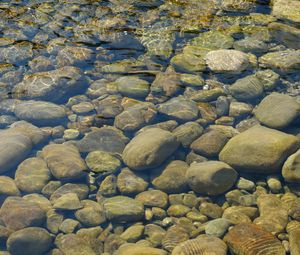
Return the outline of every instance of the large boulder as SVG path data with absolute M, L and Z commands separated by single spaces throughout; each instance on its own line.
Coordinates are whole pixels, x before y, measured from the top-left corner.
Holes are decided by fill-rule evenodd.
M 263 124 L 269 127 L 277 129 L 282 129 L 286 127 L 299 115 L 300 111 L 300 105 L 295 99 L 288 95 L 274 92 L 263 99 L 256 109 L 254 111 L 255 117 Z
M 281 167 L 288 156 L 296 151 L 299 145 L 298 139 L 294 136 L 272 129 L 258 125 L 256 125 L 230 139 L 221 152 L 219 156 L 220 160 L 230 165 L 238 171 L 261 173 L 271 173 L 280 171 Z
M 142 170 L 152 168 L 160 165 L 176 150 L 179 145 L 179 143 L 176 138 L 173 134 L 167 131 L 157 128 L 151 128 L 139 134 L 130 141 L 125 148 L 123 152 L 123 159 L 125 164 L 130 168 L 134 170 Z
M 41 155 L 44 159 L 46 161 L 47 165 L 54 177 L 60 180 L 72 180 L 80 178 L 85 176 L 85 170 L 88 170 L 84 160 L 81 157 L 78 150 L 75 146 L 69 146 L 61 144 L 51 144 L 44 147 L 42 151 Z
M 194 192 L 210 195 L 218 195 L 225 192 L 233 186 L 237 178 L 237 173 L 235 170 L 225 163 L 217 161 L 206 161 L 208 162 L 195 163 L 191 164 L 191 165 L 187 170 L 186 175 L 187 181 L 192 190 L 196 191 Z

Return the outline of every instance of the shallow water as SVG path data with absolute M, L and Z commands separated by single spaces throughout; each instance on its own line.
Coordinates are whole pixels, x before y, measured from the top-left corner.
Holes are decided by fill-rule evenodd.
M 183 242 L 203 234 L 219 239 L 204 239 L 196 244 L 195 249 L 216 250 L 216 254 L 226 254 L 231 248 L 242 252 L 248 244 L 237 238 L 240 232 L 262 233 L 249 254 L 256 254 L 264 249 L 259 243 L 265 238 L 270 247 L 263 254 L 298 254 L 300 233 L 293 230 L 300 220 L 300 170 L 298 157 L 300 96 L 300 2 L 296 0 L 168 0 L 1 0 L 0 5 L 0 217 L 0 255 L 85 254 L 182 254 L 191 255 L 191 246 Z M 235 227 L 237 234 L 228 234 L 228 226 L 252 222 L 256 224 Z M 136 246 L 123 246 L 127 243 L 140 243 Z M 220 243 L 214 248 L 210 243 Z

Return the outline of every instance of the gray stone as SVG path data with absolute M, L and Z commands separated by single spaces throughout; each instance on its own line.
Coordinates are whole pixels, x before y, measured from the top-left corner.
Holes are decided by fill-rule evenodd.
M 10 235 L 7 241 L 7 248 L 9 252 L 13 255 L 44 255 L 48 251 L 49 251 L 52 245 L 53 239 L 50 235 L 45 229 L 36 227 L 25 228 L 17 231 Z
M 157 128 L 153 128 L 145 131 L 139 134 L 131 140 L 124 150 L 123 155 L 123 159 L 124 163 L 134 170 L 142 170 L 152 168 L 158 166 L 166 160 L 177 148 L 179 144 L 175 136 L 171 133 L 167 131 Z
M 220 237 L 220 238 L 224 236 L 224 235 L 227 231 L 230 225 L 229 221 L 227 219 L 219 218 L 221 219 L 216 219 L 208 222 L 206 226 L 205 227 L 205 231 L 206 235 L 211 236 Z
M 186 173 L 186 177 L 189 185 L 194 192 L 210 195 L 218 195 L 225 192 L 233 186 L 237 178 L 237 174 L 235 170 L 225 163 L 217 161 L 206 161 L 208 162 L 197 163 L 193 163 L 188 169 Z
M 254 114 L 257 119 L 263 124 L 271 128 L 282 129 L 288 126 L 293 120 L 297 118 L 300 113 L 300 104 L 293 98 L 288 95 L 278 93 L 274 92 L 263 99 L 256 109 L 254 110 Z
M 273 129 L 257 125 L 241 133 L 230 139 L 221 152 L 219 156 L 220 160 L 230 165 L 239 171 L 262 173 L 271 173 L 280 171 L 281 167 L 288 156 L 296 151 L 299 145 L 296 137 Z

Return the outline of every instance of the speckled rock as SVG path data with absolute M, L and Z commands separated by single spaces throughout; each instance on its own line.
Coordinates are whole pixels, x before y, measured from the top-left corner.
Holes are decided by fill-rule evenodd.
M 153 128 L 145 131 L 139 134 L 130 141 L 125 148 L 123 152 L 123 159 L 124 163 L 134 170 L 142 170 L 155 167 L 159 165 L 169 157 L 177 148 L 179 144 L 175 136 L 171 133 L 158 128 Z
M 12 230 L 19 230 L 28 227 L 35 226 L 39 226 L 43 224 L 45 220 L 46 216 L 45 211 L 36 203 L 27 201 L 24 199 L 19 197 L 15 197 L 11 196 L 6 199 L 2 205 L 0 212 L 0 216 L 4 223 L 6 227 Z
M 237 178 L 237 174 L 235 170 L 225 163 L 217 161 L 208 161 L 201 163 L 193 163 L 188 169 L 186 173 L 186 177 L 188 181 L 189 186 L 196 192 L 209 195 L 217 195 L 222 193 L 226 191 L 231 188 L 234 184 Z
M 239 73 L 243 71 L 247 68 L 249 64 L 249 60 L 247 54 L 244 53 L 240 51 L 232 50 L 217 50 L 213 51 L 210 51 L 205 57 L 206 63 L 209 69 L 217 73 L 228 73 L 226 72 L 235 73 Z
M 40 192 L 46 184 L 50 181 L 51 177 L 51 173 L 47 166 L 46 162 L 43 159 L 39 158 L 28 158 L 19 165 L 16 171 L 15 176 L 15 180 L 18 187 L 21 191 L 28 193 Z
M 168 193 L 178 193 L 183 192 L 188 189 L 187 180 L 185 176 L 185 175 L 188 168 L 188 164 L 183 161 L 178 160 L 174 160 L 169 163 L 162 171 L 160 175 L 156 176 L 152 181 L 153 186 L 160 190 L 161 190 Z
M 25 228 L 17 231 L 10 235 L 7 241 L 7 248 L 9 252 L 13 255 L 42 255 L 49 251 L 52 245 L 52 238 L 48 232 L 45 229 L 36 227 Z
M 88 168 L 87 167 L 84 161 L 81 157 L 76 147 L 59 144 L 51 144 L 44 147 L 42 151 L 41 155 L 44 159 L 46 161 L 47 165 L 54 177 L 58 179 L 65 180 L 72 180 L 80 178 L 86 175 L 84 171 Z
M 288 126 L 300 113 L 300 105 L 295 99 L 288 95 L 274 92 L 263 99 L 254 112 L 256 118 L 263 124 L 269 127 L 277 129 L 282 129 Z
M 124 196 L 117 196 L 110 198 L 106 199 L 103 203 L 105 214 L 108 220 L 110 220 L 120 222 L 137 221 L 142 219 L 144 215 L 144 208 L 143 203 L 134 199 Z
M 220 160 L 230 165 L 239 171 L 263 173 L 271 173 L 280 171 L 281 167 L 288 156 L 297 150 L 298 144 L 296 137 L 284 133 L 273 129 L 257 125 L 230 139 L 221 152 L 219 156 Z

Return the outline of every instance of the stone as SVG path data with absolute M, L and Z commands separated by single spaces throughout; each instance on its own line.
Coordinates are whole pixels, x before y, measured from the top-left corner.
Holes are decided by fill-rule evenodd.
M 9 129 L 0 132 L 0 149 L 2 152 L 0 156 L 0 172 L 2 173 L 10 170 L 14 168 L 20 163 L 24 160 L 31 151 L 32 147 L 32 141 L 26 136 L 21 133 L 17 132 L 13 132 Z
M 224 0 L 221 5 L 221 9 L 225 11 L 234 12 L 243 12 L 247 13 L 254 9 L 255 7 L 255 3 L 257 3 L 253 0 L 248 1 L 238 0 Z
M 238 171 L 261 173 L 271 173 L 278 172 L 281 168 L 284 162 L 288 156 L 296 151 L 298 147 L 298 142 L 296 137 L 284 133 L 273 129 L 257 125 L 241 133 L 230 139 L 221 152 L 219 156 L 220 160 L 228 164 Z
M 212 219 L 222 218 L 223 210 L 219 205 L 207 202 L 202 202 L 199 208 L 199 212 L 203 215 L 204 215 Z
M 68 193 L 63 195 L 56 200 L 55 201 L 52 207 L 58 210 L 75 210 L 80 209 L 83 207 L 76 193 Z
M 220 96 L 217 98 L 216 105 L 216 110 L 217 114 L 219 117 L 228 115 L 229 111 L 230 102 L 228 98 L 225 96 Z
M 252 105 L 246 103 L 238 102 L 231 102 L 230 105 L 229 112 L 229 116 L 238 118 L 242 118 L 248 116 L 246 115 L 250 115 L 253 109 Z
M 135 200 L 142 202 L 145 206 L 153 207 L 166 208 L 168 204 L 168 195 L 165 193 L 159 190 L 149 190 L 139 193 L 135 198 Z
M 297 118 L 300 113 L 300 105 L 295 99 L 288 95 L 275 92 L 269 95 L 262 100 L 258 106 L 254 111 L 255 117 L 263 124 L 271 128 L 278 129 L 282 129 L 286 127 L 290 124 Z
M 248 68 L 249 64 L 249 60 L 248 55 L 240 51 L 232 50 L 227 50 L 223 49 L 221 50 L 217 50 L 211 51 L 205 56 L 205 60 L 208 67 L 208 68 L 214 72 L 219 73 L 239 73 L 243 71 Z
M 151 128 L 139 134 L 130 141 L 126 146 L 124 150 L 122 155 L 124 163 L 130 168 L 134 170 L 143 170 L 151 168 L 158 166 L 166 160 L 177 148 L 179 144 L 175 136 L 171 133 L 167 131 L 157 128 Z
M 118 90 L 122 95 L 135 98 L 144 98 L 148 95 L 149 91 L 149 84 L 147 81 L 135 76 L 125 76 L 117 79 L 115 82 L 118 88 Z
M 29 158 L 23 161 L 18 167 L 15 174 L 15 178 L 16 184 L 21 191 L 28 193 L 35 193 L 35 192 L 39 193 L 50 180 L 52 176 L 50 171 L 47 166 L 46 162 L 43 159 L 34 157 L 35 158 Z
M 269 188 L 271 192 L 277 194 L 275 193 L 280 193 L 282 189 L 281 181 L 280 180 L 278 176 L 268 176 L 267 179 L 267 183 Z
M 234 43 L 234 48 L 237 50 L 244 52 L 248 52 L 255 53 L 257 54 L 266 52 L 268 50 L 268 46 L 264 41 L 254 37 L 246 37 L 246 38 L 239 40 Z
M 288 212 L 286 208 L 284 207 L 283 203 L 276 195 L 272 194 L 267 194 L 263 195 L 260 195 L 257 199 L 257 204 L 259 209 L 260 215 L 259 217 L 254 220 L 255 224 L 260 226 L 267 231 L 276 234 L 283 232 L 288 222 Z
M 4 223 L 7 228 L 16 231 L 28 227 L 39 226 L 43 224 L 46 218 L 45 211 L 36 203 L 27 201 L 20 197 L 15 197 L 11 196 L 6 199 L 2 205 L 0 211 L 0 216 Z
M 206 157 L 216 157 L 223 148 L 228 141 L 229 139 L 221 132 L 214 130 L 213 130 L 204 134 L 197 139 L 191 144 L 190 148 L 196 153 L 202 155 Z
M 9 252 L 13 255 L 42 255 L 49 251 L 52 245 L 53 240 L 49 233 L 45 229 L 36 227 L 30 227 L 19 230 L 15 232 L 10 235 L 7 241 L 7 248 Z
M 273 254 L 284 255 L 286 254 L 284 249 L 280 241 L 274 236 L 269 232 L 264 230 L 260 227 L 254 224 L 250 223 L 242 223 L 233 227 L 229 232 L 224 238 L 224 240 L 233 254 L 238 254 L 253 255 L 258 253 L 263 250 L 265 255 L 269 255 Z
M 224 212 L 222 216 L 222 218 L 227 219 L 231 224 L 236 225 L 242 223 L 251 223 L 253 218 L 255 218 L 257 215 L 257 208 L 253 207 L 239 206 L 231 206 L 233 207 L 228 207 L 228 208 L 224 210 Z
M 133 225 L 128 228 L 121 234 L 121 238 L 125 240 L 126 242 L 133 243 L 137 242 L 142 236 L 144 232 L 144 226 L 142 225 Z
M 179 126 L 173 130 L 173 133 L 184 148 L 185 148 L 189 147 L 191 143 L 195 140 L 202 134 L 203 130 L 202 126 L 195 122 L 188 122 Z
M 262 85 L 263 83 L 264 90 L 269 91 L 270 91 L 276 88 L 276 87 L 279 83 L 279 81 L 280 75 L 275 72 L 274 71 L 270 69 L 265 69 L 267 70 L 262 70 L 255 73 L 255 75 L 260 81 L 261 79 Z
M 161 249 L 144 246 L 143 246 L 136 244 L 126 244 L 124 245 L 123 245 L 119 248 L 118 253 L 120 255 L 128 255 L 126 254 L 135 255 L 140 255 L 144 254 L 151 255 L 167 255 L 167 252 Z
M 91 247 L 87 244 L 85 240 L 81 238 L 74 234 L 67 234 L 62 236 L 56 241 L 56 245 L 59 249 L 64 255 L 96 255 L 96 254 Z
M 93 172 L 98 173 L 114 173 L 120 169 L 121 165 L 121 163 L 119 159 L 110 153 L 103 151 L 91 151 L 87 156 L 85 160 L 87 165 Z
M 187 206 L 179 204 L 174 204 L 176 205 L 172 205 L 168 208 L 167 213 L 169 216 L 174 217 L 183 217 L 188 213 L 191 211 L 191 210 L 192 209 Z
M 140 103 L 136 105 L 129 107 L 126 109 L 121 113 L 115 117 L 114 126 L 123 131 L 130 132 L 136 131 L 141 128 L 147 125 L 152 123 L 155 119 L 157 112 L 155 106 L 151 103 L 146 102 L 144 103 Z
M 183 242 L 176 246 L 172 252 L 172 255 L 185 255 L 204 254 L 208 253 L 207 254 L 211 253 L 217 255 L 226 255 L 227 253 L 227 247 L 225 243 L 220 239 L 216 237 L 204 235 L 202 235 L 197 238 L 193 239 Z
M 221 88 L 212 88 L 214 89 L 204 90 L 198 90 L 192 93 L 189 98 L 194 101 L 197 102 L 209 102 L 217 100 L 218 97 L 225 95 L 225 93 L 223 89 Z M 202 117 L 203 113 L 201 111 L 201 109 L 199 109 Z M 198 108 L 199 106 L 201 104 L 198 104 Z M 205 105 L 204 103 L 203 105 Z
M 195 55 L 190 53 L 184 53 L 182 54 L 178 54 L 174 56 L 171 60 L 171 64 L 177 72 L 191 73 L 204 71 L 206 69 L 205 62 L 204 58 L 200 56 Z
M 77 230 L 80 223 L 78 221 L 71 219 L 66 219 L 60 224 L 59 229 L 62 233 L 69 234 L 73 233 Z
M 85 114 L 93 112 L 93 111 L 95 107 L 93 103 L 89 102 L 80 102 L 80 103 L 73 105 L 72 105 L 71 109 L 74 113 L 79 114 Z
M 265 68 L 269 68 L 275 70 L 277 70 L 284 73 L 290 73 L 298 71 L 300 68 L 300 59 L 299 61 L 300 54 L 300 50 L 295 50 L 290 49 L 286 50 L 273 52 L 268 53 L 260 57 L 259 60 L 260 65 Z
M 273 3 L 273 5 L 272 14 L 279 19 L 283 19 L 288 20 L 294 22 L 300 22 L 300 4 L 298 1 L 294 0 L 290 0 L 286 1 L 282 0 L 274 0 Z
M 152 180 L 152 183 L 155 188 L 163 191 L 169 194 L 172 193 L 180 193 L 186 191 L 188 188 L 187 180 L 185 176 L 186 172 L 188 168 L 188 164 L 183 161 L 177 160 L 173 160 L 175 161 L 172 161 L 163 169 L 161 173 Z
M 47 217 L 46 226 L 49 231 L 54 234 L 57 234 L 59 232 L 59 228 L 62 223 L 64 219 L 62 212 L 59 212 L 54 209 L 52 209 L 47 212 Z
M 67 66 L 71 66 L 85 63 L 91 61 L 92 55 L 93 57 L 93 52 L 91 49 L 84 47 L 68 46 L 66 46 L 59 50 L 56 58 L 57 64 L 60 67 Z
M 81 157 L 78 150 L 75 146 L 70 146 L 59 144 L 51 144 L 44 147 L 42 151 L 41 155 L 44 159 L 46 161 L 47 165 L 54 177 L 60 180 L 72 180 L 81 178 L 86 175 L 84 171 L 88 168 L 87 167 L 84 161 Z
M 85 135 L 84 138 L 77 142 L 76 145 L 78 148 L 80 152 L 87 152 L 96 151 L 96 150 L 109 152 L 114 153 L 122 153 L 128 140 L 121 131 L 115 128 L 107 126 L 91 132 Z
M 75 67 L 69 66 L 63 67 L 58 69 L 45 72 L 41 72 L 35 73 L 31 75 L 26 75 L 21 82 L 14 87 L 13 92 L 15 98 L 28 99 L 44 100 L 46 101 L 50 99 L 57 101 L 61 99 L 65 99 L 68 93 L 72 90 L 72 94 L 76 94 L 86 88 L 86 79 L 82 75 L 80 69 Z
M 159 105 L 158 106 L 158 112 L 167 116 L 168 118 L 173 119 L 180 122 L 184 122 L 193 120 L 197 118 L 198 116 L 199 111 L 196 103 L 183 97 L 184 96 L 180 96 L 171 99 L 166 102 Z
M 33 56 L 32 44 L 27 44 L 17 43 L 13 45 L 6 47 L 2 47 L 0 51 L 0 62 L 3 63 L 8 63 L 16 65 L 24 64 L 28 62 Z
M 106 199 L 103 203 L 105 214 L 108 220 L 110 220 L 120 222 L 125 222 L 136 221 L 141 220 L 144 216 L 144 207 L 143 203 L 137 200 L 124 196 L 117 196 L 110 198 Z
M 39 126 L 53 126 L 58 125 L 63 122 L 66 118 L 66 112 L 64 108 L 63 107 L 53 103 L 42 101 L 38 101 L 31 100 L 27 101 L 24 101 L 17 105 L 15 109 L 15 114 L 19 119 L 24 120 Z
M 77 195 L 80 201 L 81 200 L 88 198 L 89 188 L 86 184 L 74 183 L 67 183 L 59 187 L 52 193 L 50 197 L 50 201 L 53 203 L 54 202 L 59 198 L 65 194 L 69 193 L 73 193 L 77 194 Z
M 253 181 L 246 179 L 242 177 L 241 176 L 238 180 L 236 185 L 237 187 L 238 188 L 242 190 L 253 191 L 255 190 L 255 183 Z
M 104 210 L 102 206 L 98 203 L 91 200 L 83 200 L 79 202 L 83 205 L 83 208 L 76 211 L 75 214 L 76 219 L 84 226 L 89 227 L 94 227 L 98 226 L 106 221 L 106 218 L 104 214 Z
M 299 242 L 300 234 L 300 225 L 299 221 L 292 221 L 288 223 L 287 228 L 286 228 L 289 235 L 290 253 L 291 254 L 299 254 L 300 252 L 300 246 Z
M 237 174 L 235 170 L 225 163 L 217 161 L 206 161 L 208 162 L 197 163 L 193 163 L 188 169 L 186 173 L 186 177 L 189 185 L 191 189 L 198 193 L 209 195 L 218 195 L 225 192 L 233 186 L 237 178 Z
M 152 246 L 156 247 L 161 246 L 163 238 L 165 237 L 166 233 L 166 232 L 161 226 L 154 224 L 147 224 L 146 226 L 145 224 L 144 235 L 148 241 L 150 241 L 151 246 Z
M 201 87 L 205 85 L 205 81 L 204 80 L 200 75 L 186 74 L 180 74 L 180 81 L 184 84 L 190 86 L 197 87 Z
M 148 186 L 148 181 L 147 183 L 144 179 L 133 172 L 128 168 L 123 168 L 117 178 L 117 187 L 121 194 L 124 195 L 135 195 L 144 191 L 145 191 Z
M 294 198 L 290 203 L 290 204 L 287 209 L 288 209 L 288 212 L 289 216 L 295 220 L 300 220 L 300 199 L 298 198 Z M 285 202 L 286 205 L 286 201 L 282 201 Z
M 254 99 L 258 98 L 262 95 L 263 91 L 263 85 L 261 81 L 255 76 L 247 76 L 245 77 L 237 80 L 234 84 L 229 87 L 229 90 L 233 97 L 234 97 L 239 100 L 244 101 L 254 100 Z
M 52 209 L 52 205 L 50 201 L 44 196 L 40 194 L 36 193 L 32 193 L 30 194 L 24 195 L 23 198 L 24 199 L 27 201 L 35 203 L 39 205 L 41 209 L 42 209 L 46 212 L 47 212 Z
M 115 175 L 111 174 L 111 175 L 106 176 L 102 182 L 101 183 L 99 188 L 98 193 L 99 194 L 105 197 L 111 197 L 116 195 L 117 193 L 117 179 Z
M 7 197 L 12 196 L 19 196 L 21 195 L 19 190 L 15 182 L 15 180 L 7 176 L 0 176 L 0 202 L 2 203 Z
M 228 220 L 223 218 L 219 218 L 219 219 L 212 220 L 208 222 L 205 226 L 205 234 L 209 236 L 213 236 L 217 237 L 222 238 L 227 231 L 230 225 L 229 221 Z
M 171 226 L 167 231 L 167 232 L 162 241 L 162 247 L 166 250 L 170 252 L 172 252 L 175 247 L 179 244 L 189 239 L 189 235 L 186 230 L 182 227 L 177 225 L 173 225 L 175 226 Z

